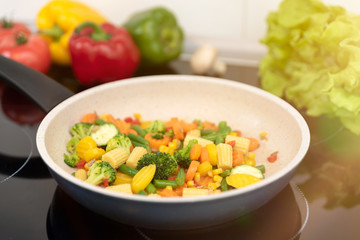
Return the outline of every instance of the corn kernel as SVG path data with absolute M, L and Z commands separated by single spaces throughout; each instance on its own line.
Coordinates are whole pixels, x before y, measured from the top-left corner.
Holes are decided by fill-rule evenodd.
M 187 182 L 187 186 L 190 187 L 194 187 L 195 185 L 193 180 L 191 180 Z
M 177 145 L 177 144 L 176 140 L 172 140 L 174 141 L 170 142 L 168 146 L 172 149 L 176 149 Z
M 166 152 L 168 148 L 164 145 L 160 145 L 159 147 L 159 151 L 162 152 Z
M 218 187 L 219 186 L 215 183 L 212 182 L 208 184 L 208 188 L 211 190 L 216 190 Z
M 251 159 L 255 159 L 255 153 L 252 152 L 248 152 L 246 156 L 247 156 L 247 158 Z
M 231 132 L 230 135 L 235 136 L 237 136 L 237 133 L 235 132 Z
M 217 182 L 221 182 L 223 178 L 221 176 L 217 175 L 216 174 L 213 178 L 214 181 Z
M 202 176 L 207 175 L 208 171 L 211 171 L 212 170 L 212 166 L 210 162 L 208 161 L 206 161 L 202 163 L 201 162 L 198 168 L 198 171 Z
M 90 167 L 88 163 L 87 162 L 84 166 L 85 171 L 86 170 L 89 170 Z
M 245 158 L 245 164 L 247 164 L 251 166 L 255 166 L 254 167 L 256 166 L 256 161 L 253 159 L 249 158 Z
M 224 171 L 220 168 L 216 168 L 218 169 L 215 169 L 212 171 L 213 175 L 218 175 L 222 173 Z
M 139 120 L 140 122 L 141 120 L 141 114 L 137 113 L 133 114 L 134 118 Z
M 195 182 L 199 182 L 200 180 L 200 178 L 201 176 L 199 172 L 196 172 L 194 179 Z
M 212 170 L 208 171 L 207 175 L 210 177 L 213 177 L 214 176 L 212 171 L 210 171 Z
M 172 186 L 166 186 L 165 189 L 169 190 L 173 190 Z
M 267 135 L 267 133 L 265 132 L 261 132 L 259 135 L 260 139 L 264 140 L 268 140 Z
M 78 169 L 75 173 L 75 177 L 83 181 L 85 181 L 87 178 L 87 171 L 84 169 Z

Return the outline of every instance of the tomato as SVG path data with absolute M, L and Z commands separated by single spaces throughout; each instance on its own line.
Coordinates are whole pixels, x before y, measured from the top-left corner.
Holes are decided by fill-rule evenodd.
M 0 54 L 6 57 L 10 58 L 36 70 L 43 73 L 46 73 L 50 67 L 51 63 L 51 57 L 49 47 L 47 42 L 41 37 L 37 35 L 31 35 L 27 37 L 23 35 L 21 36 L 14 36 L 15 40 L 17 43 L 16 47 L 7 48 L 1 51 L 0 50 Z M 19 38 L 21 38 L 21 43 L 18 42 Z
M 15 36 L 21 33 L 25 35 L 26 37 L 32 34 L 30 30 L 25 24 L 3 20 L 0 23 L 0 51 L 2 51 L 8 48 L 11 48 L 16 46 L 17 45 L 15 40 L 14 37 Z

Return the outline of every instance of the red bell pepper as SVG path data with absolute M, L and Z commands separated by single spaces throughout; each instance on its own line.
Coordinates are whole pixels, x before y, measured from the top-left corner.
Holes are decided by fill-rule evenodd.
M 12 37 L 12 44 L 5 48 L 0 51 L 0 54 L 4 56 L 12 59 L 43 73 L 47 72 L 51 64 L 51 57 L 48 43 L 41 37 L 37 35 L 33 34 L 27 36 L 27 35 L 22 32 L 16 32 Z
M 31 33 L 30 29 L 24 24 L 21 23 L 8 21 L 4 19 L 0 23 L 0 51 L 10 47 L 15 47 L 16 45 L 16 41 L 14 41 L 14 36 L 15 36 L 21 33 L 25 35 L 25 36 L 29 36 Z
M 80 83 L 87 86 L 127 78 L 132 76 L 136 70 L 139 64 L 141 56 L 137 46 L 126 29 L 120 27 L 118 28 L 111 24 L 107 23 L 100 25 L 90 22 L 85 22 L 76 28 L 69 42 L 69 48 L 71 56 L 73 72 Z

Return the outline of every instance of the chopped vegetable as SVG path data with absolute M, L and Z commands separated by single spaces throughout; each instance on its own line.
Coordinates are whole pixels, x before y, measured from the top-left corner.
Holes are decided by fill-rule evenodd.
M 95 162 L 90 168 L 88 172 L 88 177 L 86 181 L 87 182 L 94 185 L 98 185 L 104 182 L 105 178 L 108 184 L 112 184 L 115 181 L 116 177 L 116 173 L 115 169 L 113 169 L 109 163 L 105 161 L 101 161 L 99 162 Z
M 66 146 L 67 151 L 64 155 L 64 162 L 70 166 L 78 169 L 73 173 L 76 177 L 92 184 L 101 186 L 109 190 L 130 194 L 135 194 L 147 196 L 168 197 L 186 197 L 213 194 L 248 186 L 264 179 L 265 165 L 256 165 L 254 150 L 261 148 L 257 139 L 245 136 L 241 137 L 236 131 L 232 131 L 224 120 L 217 125 L 207 121 L 201 121 L 202 128 L 198 129 L 198 120 L 190 123 L 178 118 L 172 118 L 168 121 L 157 120 L 153 121 L 143 121 L 138 116 L 136 125 L 130 117 L 124 120 L 117 118 L 110 114 L 104 114 L 99 117 L 97 114 L 85 114 L 80 120 L 89 119 L 89 121 L 76 123 L 70 129 L 71 138 Z M 138 126 L 132 129 L 135 133 L 119 133 L 118 129 L 114 123 L 118 121 L 125 123 L 129 126 Z M 175 136 L 171 137 L 165 134 L 172 128 L 178 129 L 174 132 L 183 133 L 183 140 L 179 140 Z M 158 141 L 163 141 L 167 139 L 157 149 L 151 142 Z M 144 138 L 136 133 L 144 132 Z M 201 137 L 201 136 L 208 137 L 215 142 Z M 96 142 L 94 136 L 100 141 Z
M 120 133 L 116 135 L 109 140 L 106 145 L 106 150 L 107 152 L 120 147 L 124 149 L 128 154 L 130 154 L 131 142 L 131 140 L 124 134 Z
M 91 133 L 90 135 L 95 141 L 98 147 L 99 146 L 106 146 L 109 140 L 116 136 L 118 134 L 119 134 L 118 128 L 112 123 L 102 123 L 98 125 L 97 125 L 93 128 Z M 113 141 L 116 142 L 116 141 L 117 140 Z M 114 145 L 110 146 L 113 147 L 113 146 Z
M 173 156 L 167 153 L 157 152 L 153 153 L 148 153 L 142 156 L 142 157 L 138 162 L 137 166 L 137 170 L 139 170 L 146 166 L 150 165 L 151 164 L 155 164 L 156 166 L 156 172 L 154 178 L 155 179 L 162 179 L 162 180 L 166 179 L 174 173 L 178 166 Z
M 247 174 L 252 175 L 260 179 L 263 179 L 264 177 L 264 176 L 260 169 L 257 168 L 246 164 L 242 164 L 242 165 L 237 166 L 231 169 L 231 174 Z

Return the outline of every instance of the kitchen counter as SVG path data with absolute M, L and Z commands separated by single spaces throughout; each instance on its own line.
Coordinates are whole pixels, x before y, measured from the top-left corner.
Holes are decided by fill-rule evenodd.
M 308 153 L 290 183 L 272 200 L 261 208 L 230 223 L 208 229 L 202 229 L 194 231 L 172 232 L 155 231 L 116 223 L 104 218 L 81 206 L 58 187 L 56 183 L 51 177 L 41 159 L 36 156 L 36 150 L 31 146 L 27 157 L 11 157 L 0 154 L 0 239 L 7 239 L 136 239 L 173 239 L 239 239 L 241 235 L 243 239 L 328 239 L 358 239 L 360 232 L 358 225 L 360 221 L 360 176 L 358 172 L 360 168 L 360 138 L 351 134 L 335 119 L 330 119 L 325 117 L 313 118 L 308 116 L 301 110 L 311 130 L 311 143 Z M 227 71 L 223 78 L 259 86 L 259 80 L 256 67 L 238 66 L 229 66 Z M 167 66 L 159 68 L 143 69 L 137 72 L 137 76 L 161 74 L 192 74 L 191 69 L 187 61 L 177 60 Z M 75 81 L 70 68 L 52 66 L 48 75 L 75 92 L 83 91 L 82 87 Z M 8 143 L 9 135 L 0 134 L 1 144 Z M 3 112 L 0 116 L 0 121 L 9 121 Z M 15 125 L 21 128 L 29 128 L 29 126 Z M 15 143 L 17 141 L 14 136 L 10 136 Z M 26 144 L 22 148 L 27 148 Z

